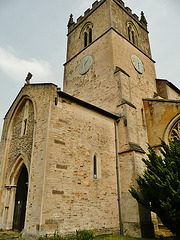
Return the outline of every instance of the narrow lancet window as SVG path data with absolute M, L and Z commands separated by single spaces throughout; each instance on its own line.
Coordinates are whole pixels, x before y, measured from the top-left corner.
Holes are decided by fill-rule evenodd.
M 97 158 L 95 154 L 94 156 L 94 160 L 93 158 L 94 164 L 94 179 L 97 179 Z
M 132 32 L 132 41 L 134 45 L 135 43 L 135 38 L 133 30 Z
M 23 135 L 26 135 L 27 125 L 27 119 L 25 119 L 24 122 L 24 127 L 23 125 L 24 130 L 23 131 Z
M 92 28 L 90 28 L 89 31 L 89 45 L 92 41 Z
M 80 37 L 79 37 L 81 41 L 82 47 L 85 48 L 92 43 L 93 39 L 93 24 L 91 22 L 87 22 L 82 29 L 80 35 Z
M 131 41 L 130 32 L 130 27 L 128 27 L 128 35 L 129 41 Z
M 138 45 L 138 34 L 137 30 L 135 26 L 132 22 L 129 22 L 127 26 L 127 39 L 132 43 L 135 45 Z
M 84 47 L 86 47 L 88 43 L 88 39 L 87 32 L 85 32 L 84 35 Z
M 29 102 L 28 100 L 25 104 L 24 109 L 24 115 L 22 120 L 21 135 L 22 136 L 26 135 L 27 134 L 28 124 L 28 118 L 29 106 Z

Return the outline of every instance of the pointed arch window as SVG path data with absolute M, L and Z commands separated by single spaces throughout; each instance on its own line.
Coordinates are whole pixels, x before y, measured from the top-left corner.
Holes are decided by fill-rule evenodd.
M 22 136 L 26 135 L 27 132 L 28 120 L 29 104 L 29 101 L 27 101 L 24 108 L 24 115 L 22 120 L 21 135 Z
M 89 31 L 89 45 L 92 41 L 92 28 L 90 28 Z
M 132 22 L 129 22 L 127 28 L 128 40 L 134 44 L 137 45 L 138 39 L 138 34 L 137 30 L 135 26 Z
M 130 31 L 130 27 L 128 27 L 128 36 L 129 42 L 131 40 Z
M 92 41 L 92 28 L 88 28 L 86 32 L 84 32 L 84 47 L 87 47 Z
M 91 22 L 89 22 L 85 24 L 81 31 L 80 38 L 82 41 L 83 46 L 81 47 L 85 47 L 84 48 L 88 46 L 88 45 L 92 43 L 93 39 L 93 26 Z
M 173 126 L 170 132 L 169 137 L 174 144 L 176 144 L 179 148 L 180 146 L 180 120 L 178 120 Z
M 88 36 L 86 31 L 84 34 L 84 46 L 85 48 L 88 44 Z
M 25 119 L 24 120 L 23 133 L 23 135 L 25 135 L 27 130 L 27 118 Z
M 135 44 L 135 40 L 134 31 L 131 32 L 132 36 L 132 40 L 133 44 Z

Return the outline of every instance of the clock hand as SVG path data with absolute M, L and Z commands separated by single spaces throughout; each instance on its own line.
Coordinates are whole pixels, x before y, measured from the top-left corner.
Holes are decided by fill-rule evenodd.
M 138 70 L 140 70 L 140 65 L 138 61 Z

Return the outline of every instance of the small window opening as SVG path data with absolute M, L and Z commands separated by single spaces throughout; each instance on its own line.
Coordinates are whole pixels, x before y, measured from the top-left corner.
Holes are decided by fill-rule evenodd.
M 89 32 L 89 45 L 92 41 L 92 29 L 90 27 Z
M 81 43 L 83 48 L 85 48 L 92 43 L 93 39 L 93 24 L 91 22 L 87 22 L 83 27 L 80 33 L 79 40 L 80 38 Z
M 133 32 L 132 30 L 132 41 L 134 45 L 135 43 L 134 30 Z
M 135 24 L 129 23 L 128 22 L 127 31 L 127 37 L 129 41 L 135 45 L 137 45 L 138 41 L 137 37 L 138 37 L 137 33 L 138 34 L 134 25 Z
M 128 27 L 128 33 L 129 41 L 131 41 L 130 32 L 130 27 Z
M 94 157 L 94 179 L 97 179 L 97 158 L 95 154 Z
M 24 122 L 24 126 L 23 135 L 27 134 L 26 133 L 27 127 L 27 119 L 25 119 Z
M 84 34 L 84 47 L 86 47 L 88 43 L 87 42 L 88 38 L 87 33 L 86 31 Z
M 28 126 L 28 118 L 29 106 L 29 102 L 28 100 L 25 104 L 24 111 L 24 115 L 22 120 L 21 131 L 21 137 L 25 135 L 26 135 Z
M 145 121 L 143 108 L 141 108 L 141 112 L 142 120 L 143 127 L 145 127 Z

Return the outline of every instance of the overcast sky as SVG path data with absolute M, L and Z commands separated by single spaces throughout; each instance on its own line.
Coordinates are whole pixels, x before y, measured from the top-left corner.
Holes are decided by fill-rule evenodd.
M 65 63 L 66 51 L 66 45 L 67 23 L 71 12 L 74 16 L 75 21 L 86 9 L 91 7 L 93 0 L 0 0 L 0 92 L 0 135 L 2 129 L 3 119 L 12 102 L 24 84 L 24 80 L 29 71 L 33 74 L 32 83 L 43 82 L 51 82 L 62 87 L 63 75 L 63 63 Z M 180 32 L 179 28 L 180 20 L 180 0 L 124 0 L 125 5 L 129 7 L 139 16 L 141 11 L 144 11 L 148 24 L 149 35 L 153 59 L 156 61 L 156 72 L 158 78 L 166 79 L 170 81 L 180 89 Z

